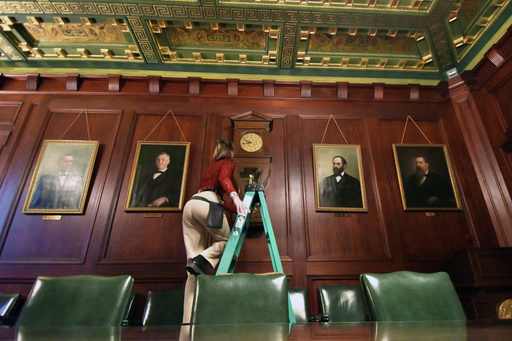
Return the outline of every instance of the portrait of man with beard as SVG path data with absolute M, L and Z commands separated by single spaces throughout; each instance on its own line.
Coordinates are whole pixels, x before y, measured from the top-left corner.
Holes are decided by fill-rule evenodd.
M 321 183 L 319 196 L 320 206 L 325 207 L 340 207 L 363 208 L 361 185 L 359 180 L 345 172 L 347 165 L 346 159 L 338 155 L 333 157 L 332 161 L 333 169 L 333 174 L 324 178 Z
M 427 208 L 446 207 L 456 207 L 455 195 L 450 181 L 443 176 L 433 172 L 428 168 L 430 167 L 428 159 L 424 156 L 416 156 L 414 160 L 416 168 L 416 172 L 409 176 L 405 184 L 405 196 L 407 207 Z

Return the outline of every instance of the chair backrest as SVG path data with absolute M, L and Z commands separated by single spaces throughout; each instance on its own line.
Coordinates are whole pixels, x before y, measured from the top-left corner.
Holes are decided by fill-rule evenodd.
M 93 275 L 76 275 L 78 276 L 55 277 L 38 277 L 17 321 L 18 326 L 106 326 L 120 326 L 130 295 L 133 282 L 133 278 L 127 275 L 110 277 Z
M 149 291 L 148 294 L 142 322 L 143 326 L 179 325 L 182 323 L 183 316 L 184 290 L 165 290 L 163 291 Z
M 140 321 L 135 321 L 135 315 L 136 303 L 138 295 L 138 293 L 134 292 L 133 291 L 130 295 L 123 314 L 123 317 L 121 325 L 124 326 L 130 326 L 140 324 Z
M 197 281 L 191 319 L 191 324 L 240 324 L 263 323 L 288 323 L 289 319 L 288 312 L 288 296 L 287 279 L 284 274 L 270 274 L 264 275 L 240 273 L 220 276 L 213 276 L 201 275 L 197 277 Z
M 454 287 L 447 273 L 441 272 L 427 274 L 407 271 L 400 271 L 386 274 L 361 274 L 361 283 L 372 321 L 423 321 L 446 320 L 462 321 L 466 320 L 464 312 Z
M 351 285 L 333 284 L 335 285 L 319 286 L 318 289 L 318 296 L 322 315 L 329 315 L 329 320 L 332 322 L 354 322 L 367 321 L 368 317 L 366 311 L 361 287 L 357 285 Z
M 309 307 L 307 289 L 303 288 L 288 288 L 291 303 L 294 313 L 295 318 L 297 323 L 308 322 L 309 318 Z
M 14 294 L 0 293 L 0 316 L 9 316 L 10 313 L 17 303 L 21 296 L 20 294 Z

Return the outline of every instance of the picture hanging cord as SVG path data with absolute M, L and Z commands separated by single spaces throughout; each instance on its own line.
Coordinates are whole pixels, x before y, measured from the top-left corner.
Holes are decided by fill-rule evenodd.
M 431 142 L 426 136 L 420 128 L 412 118 L 410 115 L 408 115 L 406 121 L 402 137 L 401 144 L 403 144 L 404 139 L 408 123 L 409 120 L 411 120 L 421 133 L 429 143 L 429 144 L 433 144 Z
M 348 143 L 338 124 L 334 118 L 335 117 L 331 114 L 328 121 L 322 138 L 321 144 L 323 144 L 324 139 L 331 119 L 332 118 L 338 129 L 341 135 L 345 141 L 345 142 L 348 146 Z
M 172 110 L 169 110 L 164 116 L 151 131 L 144 140 L 145 142 L 154 131 L 169 114 L 170 113 L 171 113 L 177 125 L 182 137 L 186 143 L 187 142 L 188 142 L 185 137 L 175 116 Z
M 77 116 L 65 131 L 59 139 L 60 140 L 64 137 L 67 132 L 73 125 L 77 120 L 83 112 L 85 112 L 86 126 L 88 137 L 89 142 L 91 139 L 90 135 L 90 131 L 89 127 L 87 110 L 85 107 Z

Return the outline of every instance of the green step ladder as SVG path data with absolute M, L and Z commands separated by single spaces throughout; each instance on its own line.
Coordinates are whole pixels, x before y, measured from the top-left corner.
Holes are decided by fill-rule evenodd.
M 248 230 L 249 224 L 256 204 L 260 203 L 260 212 L 272 263 L 273 269 L 276 272 L 284 273 L 270 219 L 264 195 L 264 185 L 249 183 L 246 187 L 243 201 L 249 208 L 249 213 L 245 217 L 237 214 L 232 230 L 222 257 L 217 270 L 216 275 L 227 273 L 233 273 L 238 260 L 239 255 Z M 289 323 L 296 323 L 296 321 L 291 302 L 290 296 L 288 295 Z

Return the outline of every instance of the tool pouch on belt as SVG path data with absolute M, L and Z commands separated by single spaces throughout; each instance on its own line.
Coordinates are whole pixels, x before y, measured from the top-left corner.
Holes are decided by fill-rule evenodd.
M 222 204 L 210 201 L 202 197 L 196 196 L 194 196 L 190 199 L 205 201 L 209 203 L 209 211 L 207 219 L 206 226 L 211 228 L 218 229 L 222 228 L 223 225 L 224 209 Z

